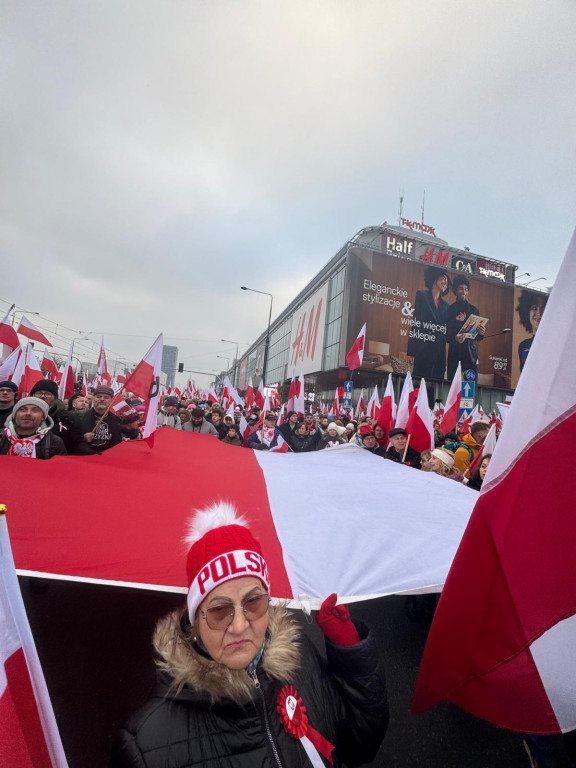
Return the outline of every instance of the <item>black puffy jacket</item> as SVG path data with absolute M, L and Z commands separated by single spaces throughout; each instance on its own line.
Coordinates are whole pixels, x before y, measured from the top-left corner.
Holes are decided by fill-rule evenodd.
M 190 642 L 182 642 L 180 615 L 173 614 L 158 625 L 154 643 L 163 660 L 160 665 L 163 669 L 153 696 L 118 735 L 112 753 L 109 768 L 308 768 L 312 765 L 301 742 L 285 732 L 277 710 L 277 696 L 284 686 L 292 685 L 302 699 L 311 726 L 336 747 L 332 755 L 334 767 L 361 765 L 374 757 L 387 730 L 388 714 L 385 678 L 374 640 L 365 627 L 359 626 L 360 643 L 350 647 L 336 646 L 327 641 L 327 662 L 322 659 L 312 644 L 302 634 L 283 607 L 271 608 L 265 651 L 252 678 L 243 670 L 232 670 L 199 654 Z

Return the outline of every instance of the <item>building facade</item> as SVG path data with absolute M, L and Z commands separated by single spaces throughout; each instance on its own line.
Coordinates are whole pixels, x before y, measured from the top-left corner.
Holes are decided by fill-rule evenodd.
M 305 390 L 310 400 L 332 402 L 335 390 L 351 378 L 352 400 L 355 404 L 360 392 L 384 387 L 390 373 L 398 395 L 407 371 L 412 373 L 416 386 L 424 376 L 431 400 L 445 398 L 459 361 L 464 379 L 474 385 L 475 399 L 490 411 L 515 388 L 540 318 L 529 312 L 542 314 L 549 294 L 515 285 L 516 266 L 475 254 L 466 249 L 453 248 L 423 224 L 402 220 L 403 226 L 384 225 L 364 228 L 349 240 L 272 323 L 264 382 L 269 386 L 277 385 L 284 400 L 292 374 L 305 376 Z M 267 333 L 262 333 L 239 361 L 238 389 L 245 390 L 251 377 L 255 388 L 261 380 Z M 365 323 L 366 339 L 363 365 L 351 375 L 344 358 Z
M 175 386 L 175 378 L 178 362 L 178 347 L 166 345 L 163 345 L 161 371 L 166 374 L 166 386 L 172 388 Z

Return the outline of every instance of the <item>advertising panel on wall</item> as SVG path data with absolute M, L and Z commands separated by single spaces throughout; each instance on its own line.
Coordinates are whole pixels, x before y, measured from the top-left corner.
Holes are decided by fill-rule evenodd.
M 511 388 L 512 333 L 501 333 L 506 328 L 512 328 L 513 300 L 513 286 L 483 279 L 451 268 L 450 261 L 444 266 L 379 253 L 367 248 L 352 246 L 348 252 L 350 296 L 347 348 L 351 346 L 360 327 L 367 322 L 366 343 L 362 368 L 381 372 L 412 373 L 430 380 L 451 379 L 460 361 L 463 371 L 474 371 L 468 378 L 477 380 L 480 386 Z
M 549 295 L 548 293 L 518 286 L 514 290 L 514 316 L 512 328 L 513 330 L 512 385 L 515 389 L 519 377 L 526 361 L 534 336 L 538 329 Z
M 288 371 L 295 370 L 298 375 L 302 372 L 306 374 L 322 370 L 322 360 L 326 315 L 326 309 L 328 293 L 328 281 L 294 313 L 292 320 L 292 329 L 290 343 L 290 355 Z
M 248 358 L 241 359 L 239 370 L 238 387 L 241 390 L 245 390 L 248 384 L 246 375 L 247 369 Z

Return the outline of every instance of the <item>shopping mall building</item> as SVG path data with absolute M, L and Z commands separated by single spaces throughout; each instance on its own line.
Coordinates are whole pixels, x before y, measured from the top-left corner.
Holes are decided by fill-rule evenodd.
M 264 382 L 268 386 L 277 386 L 284 402 L 292 374 L 305 374 L 305 390 L 310 400 L 332 403 L 336 389 L 350 379 L 345 356 L 365 323 L 366 340 L 362 367 L 352 373 L 352 400 L 355 405 L 362 387 L 366 395 L 377 384 L 381 393 L 391 372 L 398 397 L 406 372 L 410 369 L 416 386 L 424 375 L 431 400 L 446 398 L 456 357 L 461 356 L 463 377 L 476 385 L 475 398 L 488 411 L 513 392 L 539 320 L 528 313 L 538 305 L 542 313 L 549 293 L 515 285 L 516 266 L 453 247 L 437 237 L 431 227 L 402 219 L 403 226 L 369 226 L 356 233 L 330 260 L 270 325 L 268 354 L 266 354 L 267 328 L 240 359 L 234 372 L 238 389 L 244 391 L 251 377 L 257 387 L 265 364 Z M 454 289 L 461 282 L 468 288 L 466 303 L 452 306 L 458 298 Z M 485 327 L 482 333 L 473 338 L 477 326 Z

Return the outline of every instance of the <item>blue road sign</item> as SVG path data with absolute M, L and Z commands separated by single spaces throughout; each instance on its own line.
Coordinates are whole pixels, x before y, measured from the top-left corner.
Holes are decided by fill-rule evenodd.
M 475 382 L 461 382 L 461 397 L 464 399 L 473 399 L 475 395 Z
M 476 380 L 476 372 L 472 369 L 467 369 L 464 373 L 464 377 L 466 381 L 473 382 Z

